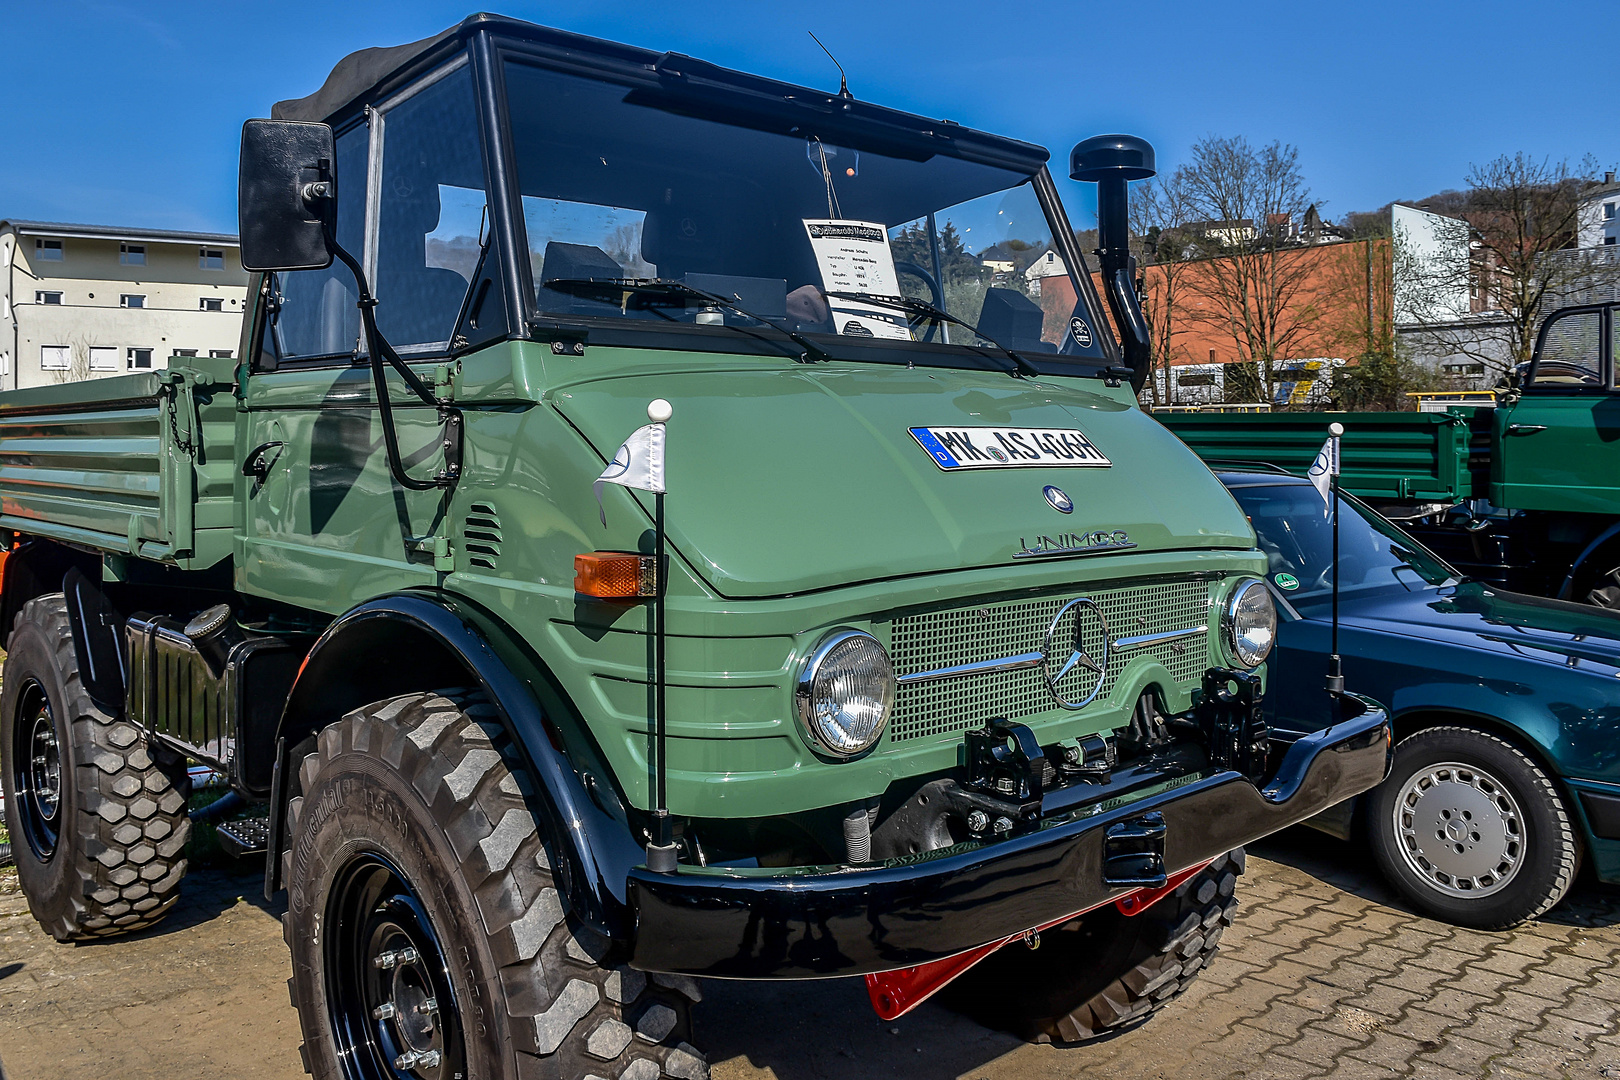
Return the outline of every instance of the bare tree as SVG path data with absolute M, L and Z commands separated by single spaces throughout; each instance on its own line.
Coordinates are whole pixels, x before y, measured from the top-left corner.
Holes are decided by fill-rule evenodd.
M 1298 148 L 1275 141 L 1257 149 L 1241 137 L 1208 136 L 1193 146 L 1191 162 L 1178 168 L 1171 181 L 1185 187 L 1193 210 L 1203 221 L 1196 228 L 1202 253 L 1209 256 L 1187 283 L 1205 299 L 1198 317 L 1228 334 L 1236 348 L 1238 363 L 1227 368 L 1228 398 L 1272 399 L 1274 387 L 1274 364 L 1310 333 L 1320 314 L 1313 273 L 1314 262 L 1297 246 L 1292 231 L 1312 202 L 1300 169 Z
M 1141 270 L 1138 287 L 1148 328 L 1151 350 L 1151 367 L 1145 387 L 1151 404 L 1159 404 L 1157 373 L 1164 370 L 1167 384 L 1178 332 L 1177 305 L 1184 303 L 1185 273 L 1189 261 L 1198 256 L 1197 240 L 1185 228 L 1195 215 L 1195 202 L 1181 171 L 1137 186 L 1130 205 L 1133 245 Z
M 1570 298 L 1590 289 L 1595 279 L 1615 274 L 1614 264 L 1576 250 L 1580 191 L 1596 168 L 1590 157 L 1575 169 L 1564 161 L 1539 160 L 1521 152 L 1469 167 L 1466 196 L 1454 230 L 1439 246 L 1423 244 L 1397 231 L 1393 272 L 1401 298 L 1401 320 L 1421 330 L 1433 350 L 1465 356 L 1495 369 L 1529 360 L 1541 319 Z
M 91 364 L 91 349 L 96 343 L 93 339 L 83 336 L 71 336 L 68 341 L 69 358 L 67 368 L 51 369 L 50 373 L 54 382 L 61 384 L 86 381 L 95 377 Z

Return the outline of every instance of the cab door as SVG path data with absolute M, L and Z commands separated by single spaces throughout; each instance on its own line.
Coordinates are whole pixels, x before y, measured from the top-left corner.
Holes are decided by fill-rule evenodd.
M 262 342 L 246 386 L 238 433 L 243 490 L 237 557 L 246 592 L 335 614 L 378 594 L 439 583 L 449 567 L 450 497 L 448 489 L 411 490 L 396 482 L 388 464 L 382 418 L 361 337 L 355 277 L 337 261 L 329 270 L 276 274 L 267 286 Z M 338 242 L 363 262 L 378 302 L 377 327 L 424 382 L 448 393 L 449 344 L 480 265 L 485 184 L 473 82 L 465 60 L 456 60 L 380 105 L 337 134 Z M 445 468 L 443 418 L 388 372 L 394 427 L 407 475 L 428 480 Z
M 1504 508 L 1613 514 L 1620 503 L 1620 394 L 1615 386 L 1615 305 L 1595 305 L 1558 311 L 1544 324 L 1518 400 L 1496 410 L 1493 419 L 1492 501 Z

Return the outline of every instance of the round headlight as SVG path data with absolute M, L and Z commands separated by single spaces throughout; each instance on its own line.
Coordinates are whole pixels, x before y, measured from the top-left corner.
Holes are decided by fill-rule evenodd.
M 1263 582 L 1252 579 L 1237 588 L 1227 606 L 1224 621 L 1228 644 L 1233 655 L 1239 662 L 1250 668 L 1256 667 L 1264 661 L 1271 651 L 1276 638 L 1277 616 L 1269 591 Z
M 808 659 L 799 679 L 796 696 L 800 719 L 815 748 L 829 755 L 847 759 L 863 752 L 878 742 L 895 701 L 896 683 L 892 665 L 882 645 L 868 634 L 847 630 L 834 633 L 822 641 Z

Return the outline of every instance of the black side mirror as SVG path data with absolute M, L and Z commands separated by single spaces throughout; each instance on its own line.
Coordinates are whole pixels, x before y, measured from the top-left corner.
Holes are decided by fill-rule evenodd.
M 269 272 L 327 268 L 333 257 L 327 239 L 336 225 L 335 138 L 327 124 L 256 119 L 244 123 L 241 146 L 238 202 L 241 264 L 245 270 Z
M 1151 366 L 1151 346 L 1134 283 L 1135 269 L 1129 246 L 1127 182 L 1155 176 L 1156 166 L 1153 148 L 1145 140 L 1129 135 L 1101 135 L 1076 144 L 1071 153 L 1071 177 L 1077 181 L 1098 183 L 1099 262 L 1107 296 L 1116 324 L 1120 329 L 1125 360 L 1133 369 L 1131 381 L 1134 390 L 1141 392 Z

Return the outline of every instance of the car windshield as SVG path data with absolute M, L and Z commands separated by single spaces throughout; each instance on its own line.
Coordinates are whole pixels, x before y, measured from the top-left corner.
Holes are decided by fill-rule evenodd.
M 843 339 L 984 346 L 973 330 L 929 318 L 918 309 L 837 295 L 904 296 L 928 302 L 1012 350 L 1102 359 L 1104 354 L 1028 173 L 910 147 L 839 145 L 801 128 L 789 133 L 699 116 L 658 99 L 652 92 L 511 60 L 505 69 L 512 135 L 537 311 L 559 317 L 757 328 L 750 315 L 668 289 L 613 295 L 585 284 L 620 279 L 663 279 L 721 296 L 761 320 L 830 343 Z
M 1289 483 L 1232 487 L 1232 493 L 1253 524 L 1261 548 L 1268 556 L 1271 583 L 1290 601 L 1328 596 L 1332 587 L 1332 521 L 1327 503 L 1311 484 Z M 1401 532 L 1396 526 L 1349 497 L 1340 497 L 1340 594 L 1349 596 L 1387 590 L 1409 590 L 1429 588 L 1460 579 L 1460 575 Z

